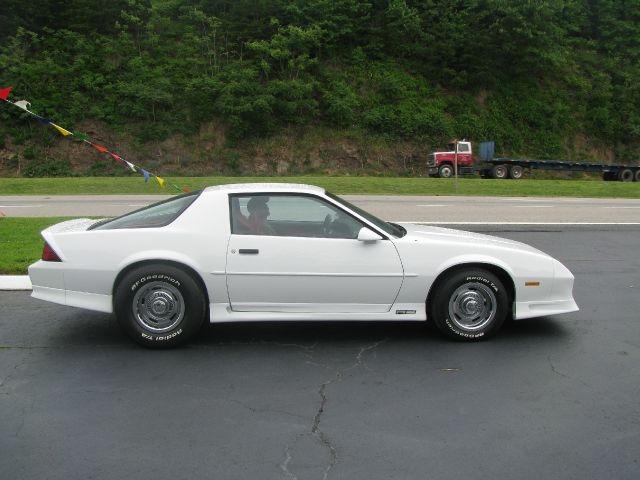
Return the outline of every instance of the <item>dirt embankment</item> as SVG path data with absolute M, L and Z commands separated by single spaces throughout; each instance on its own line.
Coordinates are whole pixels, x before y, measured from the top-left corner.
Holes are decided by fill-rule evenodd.
M 204 125 L 197 134 L 189 136 L 177 134 L 160 141 L 139 142 L 129 134 L 116 132 L 101 122 L 85 122 L 77 127 L 77 131 L 86 132 L 93 143 L 103 146 L 137 166 L 159 175 L 186 176 L 216 175 L 369 175 L 410 176 L 425 175 L 427 154 L 436 148 L 416 140 L 397 141 L 360 132 L 334 130 L 322 127 L 292 128 L 267 138 L 255 138 L 238 141 L 230 140 L 223 126 L 215 121 Z M 9 138 L 0 143 L 0 175 L 5 177 L 20 176 L 34 177 L 76 175 L 104 176 L 126 174 L 126 167 L 118 163 L 107 153 L 101 153 L 86 143 L 61 136 L 51 129 L 34 125 L 35 138 L 19 144 Z M 592 146 L 586 138 L 579 136 L 566 145 L 568 160 L 586 159 L 610 162 L 615 160 L 611 148 Z

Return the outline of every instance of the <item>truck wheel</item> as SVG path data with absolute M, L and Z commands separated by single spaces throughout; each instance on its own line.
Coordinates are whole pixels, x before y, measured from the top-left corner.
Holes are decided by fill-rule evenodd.
M 454 172 L 454 171 L 452 166 L 448 164 L 444 164 L 439 167 L 438 176 L 441 178 L 449 178 L 453 176 Z
M 634 181 L 639 182 L 640 182 L 640 169 L 639 169 L 635 171 L 634 176 Z
M 523 167 L 519 165 L 514 165 L 510 167 L 509 172 L 509 177 L 514 180 L 521 179 L 523 175 Z
M 495 179 L 506 179 L 508 175 L 508 170 L 506 166 L 504 165 L 497 165 L 492 168 L 491 173 L 492 177 Z
M 625 168 L 620 171 L 618 176 L 619 180 L 624 182 L 628 182 L 632 181 L 634 177 L 634 173 L 631 169 Z

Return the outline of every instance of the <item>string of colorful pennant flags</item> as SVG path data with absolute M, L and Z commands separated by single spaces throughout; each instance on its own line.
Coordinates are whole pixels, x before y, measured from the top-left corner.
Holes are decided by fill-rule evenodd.
M 101 153 L 110 155 L 115 161 L 125 166 L 135 173 L 142 173 L 145 182 L 148 182 L 151 177 L 155 178 L 161 188 L 165 187 L 165 179 L 139 166 L 132 163 L 105 147 L 97 144 L 91 141 L 87 134 L 77 132 L 77 133 L 72 132 L 56 124 L 49 119 L 39 115 L 30 110 L 32 104 L 25 100 L 21 100 L 14 102 L 8 99 L 13 87 L 0 88 L 0 99 L 14 106 L 31 115 L 41 123 L 46 125 L 50 125 L 66 138 L 82 141 L 95 149 Z M 175 184 L 171 183 L 169 184 L 180 192 L 188 192 L 188 189 L 184 189 Z

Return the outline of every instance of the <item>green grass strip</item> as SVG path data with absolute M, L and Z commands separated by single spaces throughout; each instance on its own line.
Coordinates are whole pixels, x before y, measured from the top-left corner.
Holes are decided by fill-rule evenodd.
M 41 231 L 51 225 L 68 219 L 68 217 L 28 218 L 14 218 L 0 217 L 0 275 L 19 275 L 27 273 L 27 267 L 41 257 L 44 241 L 40 235 Z
M 339 177 L 297 176 L 295 177 L 190 177 L 168 178 L 167 182 L 175 183 L 181 187 L 191 190 L 201 189 L 207 186 L 231 183 L 268 182 L 306 183 L 320 186 L 337 194 L 421 195 L 504 196 L 584 197 L 597 198 L 640 198 L 640 182 L 606 182 L 598 179 L 588 180 L 546 180 L 541 179 L 503 180 L 495 180 L 476 178 L 460 178 L 456 189 L 454 179 L 437 179 L 425 177 L 410 178 L 341 176 Z M 68 178 L 0 178 L 0 195 L 146 194 L 173 194 L 177 192 L 173 187 L 160 188 L 155 182 L 144 183 L 139 177 L 70 177 Z

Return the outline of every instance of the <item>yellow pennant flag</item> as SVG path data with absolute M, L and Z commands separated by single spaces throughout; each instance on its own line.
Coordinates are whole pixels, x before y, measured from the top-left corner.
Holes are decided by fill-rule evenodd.
M 72 132 L 69 131 L 53 123 L 50 124 L 53 126 L 64 136 L 72 135 Z
M 158 182 L 160 186 L 160 187 L 164 187 L 165 180 L 163 178 L 156 176 L 155 177 Z

